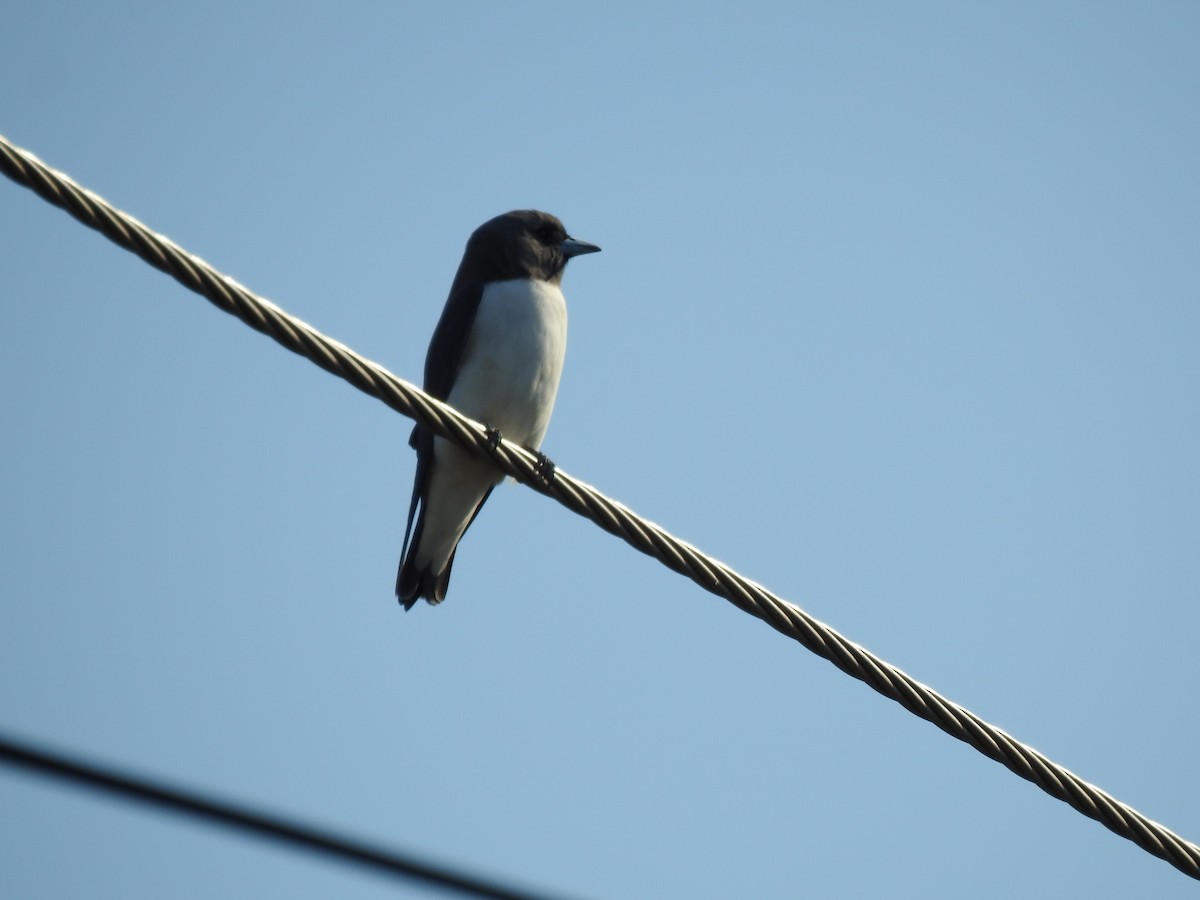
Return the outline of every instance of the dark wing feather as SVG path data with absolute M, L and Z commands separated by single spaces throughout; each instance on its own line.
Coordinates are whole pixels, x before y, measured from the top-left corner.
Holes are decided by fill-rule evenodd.
M 424 390 L 439 399 L 445 400 L 453 386 L 483 294 L 484 283 L 477 281 L 460 282 L 456 279 L 431 340 L 426 359 L 424 377 Z
M 424 391 L 441 400 L 445 400 L 452 389 L 483 293 L 484 283 L 476 281 L 462 281 L 456 279 L 430 342 L 425 363 Z M 409 442 L 417 454 L 417 464 L 397 583 L 397 593 L 404 600 L 404 593 L 412 591 L 412 585 L 405 584 L 403 592 L 400 584 L 409 580 L 405 578 L 405 566 L 412 537 L 414 545 L 419 543 L 422 522 L 418 519 L 415 535 L 413 529 L 418 507 L 425 497 L 433 463 L 433 433 L 418 424 L 413 429 Z

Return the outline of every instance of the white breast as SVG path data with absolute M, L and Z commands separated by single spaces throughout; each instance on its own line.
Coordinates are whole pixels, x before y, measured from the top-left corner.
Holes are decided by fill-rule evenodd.
M 470 417 L 499 429 L 505 438 L 537 449 L 545 434 L 554 404 L 565 357 L 567 322 L 566 303 L 559 287 L 539 280 L 518 279 L 491 283 L 485 288 L 448 402 Z

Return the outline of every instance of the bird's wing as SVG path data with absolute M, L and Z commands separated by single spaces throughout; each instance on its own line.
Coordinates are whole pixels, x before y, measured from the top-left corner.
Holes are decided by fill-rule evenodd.
M 454 383 L 482 297 L 484 286 L 482 282 L 473 281 L 460 283 L 456 279 L 431 339 L 426 358 L 423 387 L 427 393 L 442 401 L 447 398 Z M 418 424 L 413 430 L 409 442 L 421 457 L 423 450 L 431 450 L 433 435 Z
M 460 282 L 456 279 L 432 337 L 427 353 L 424 377 L 424 391 L 441 400 L 446 400 L 453 386 L 484 290 L 484 282 L 474 281 Z M 413 428 L 409 443 L 417 453 L 417 463 L 413 490 L 401 559 L 407 552 L 418 504 L 425 496 L 433 459 L 433 433 L 418 424 Z
M 432 337 L 426 359 L 424 378 L 424 390 L 439 399 L 446 400 L 453 385 L 483 295 L 484 283 L 476 281 L 460 283 L 456 281 L 452 288 L 448 299 Z

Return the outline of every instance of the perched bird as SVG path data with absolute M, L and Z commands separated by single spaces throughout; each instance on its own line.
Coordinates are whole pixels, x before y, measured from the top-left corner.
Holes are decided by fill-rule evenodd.
M 523 210 L 503 214 L 484 223 L 471 235 L 428 349 L 424 375 L 424 390 L 509 439 L 536 452 L 545 434 L 554 405 L 565 355 L 567 312 L 560 286 L 566 262 L 575 256 L 600 251 L 598 246 L 571 238 L 557 218 L 541 211 Z M 457 545 L 503 474 L 492 462 L 474 456 L 417 424 L 409 440 L 417 455 L 416 475 L 396 588 L 398 600 L 409 610 L 422 596 L 432 605 L 444 600 Z

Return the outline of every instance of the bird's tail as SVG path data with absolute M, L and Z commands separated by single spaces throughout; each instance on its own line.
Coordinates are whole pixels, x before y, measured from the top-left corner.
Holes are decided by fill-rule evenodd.
M 414 525 L 413 516 L 418 498 L 414 496 L 414 504 L 410 512 L 409 525 L 407 529 L 396 584 L 396 596 L 407 612 L 423 597 L 432 605 L 439 603 L 446 597 L 453 552 L 441 572 L 435 572 L 432 563 L 419 567 L 416 560 L 421 543 L 425 520 L 425 511 L 423 503 Z
M 454 558 L 459 549 L 456 544 L 441 571 L 434 571 L 431 562 L 419 567 L 416 563 L 416 555 L 421 544 L 421 534 L 425 529 L 425 502 L 418 504 L 419 494 L 413 491 L 413 502 L 408 511 L 408 528 L 404 530 L 404 546 L 401 552 L 400 569 L 396 575 L 396 599 L 400 601 L 406 611 L 411 610 L 423 596 L 434 607 L 446 599 L 446 591 L 450 586 L 450 569 L 454 568 Z M 496 485 L 491 485 L 484 494 L 462 530 L 461 539 L 487 501 Z
M 415 554 L 411 548 L 400 564 L 396 587 L 397 598 L 406 610 L 410 609 L 422 598 L 426 599 L 430 605 L 436 605 L 445 598 L 448 587 L 452 557 L 442 572 L 434 572 L 432 566 L 428 565 L 419 569 L 412 558 Z
M 425 509 L 422 497 L 429 478 L 433 454 L 433 436 L 418 424 L 413 429 L 409 443 L 417 452 L 417 465 L 396 585 L 396 596 L 406 611 L 411 609 L 423 595 L 433 605 L 444 599 L 448 584 L 449 566 L 440 578 L 435 577 L 429 566 L 418 569 L 415 562 L 415 557 L 420 546 L 425 520 Z

